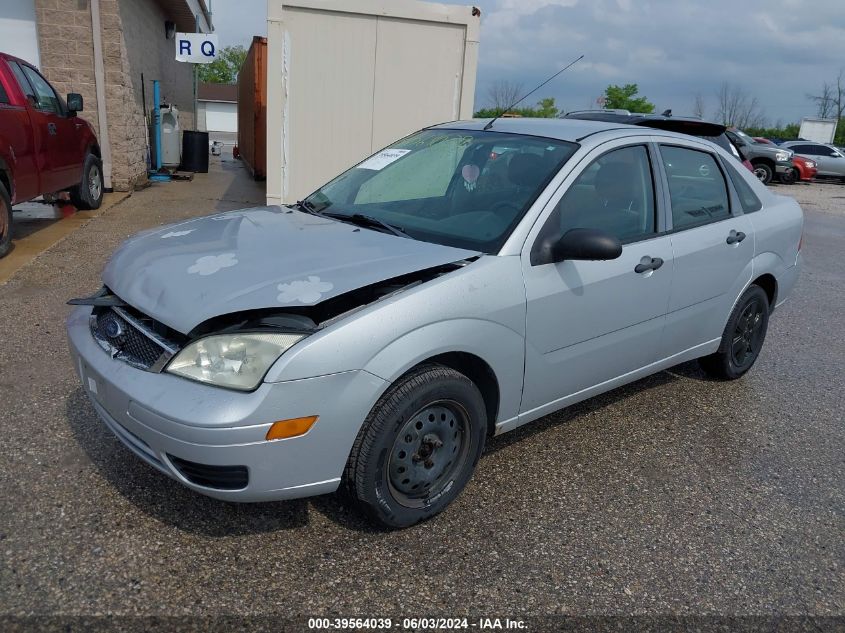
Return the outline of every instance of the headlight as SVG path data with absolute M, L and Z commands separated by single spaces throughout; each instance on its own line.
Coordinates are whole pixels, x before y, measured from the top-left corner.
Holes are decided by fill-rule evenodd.
M 775 157 L 775 158 L 777 162 L 785 162 L 789 160 L 790 160 L 790 153 L 783 151 L 779 152 L 778 151 Z
M 811 160 L 805 159 L 805 161 L 804 161 L 807 167 L 812 168 L 818 167 L 817 166 L 816 162 Z
M 239 334 L 215 335 L 200 339 L 190 344 L 176 355 L 166 368 L 167 372 L 182 376 L 194 380 L 219 386 L 248 391 L 257 387 L 272 364 L 286 351 L 305 336 L 300 334 L 270 333 L 244 333 Z

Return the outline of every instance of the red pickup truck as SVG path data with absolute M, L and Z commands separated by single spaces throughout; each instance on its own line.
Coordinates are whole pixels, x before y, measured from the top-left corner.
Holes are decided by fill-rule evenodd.
M 37 197 L 68 192 L 72 202 L 78 209 L 95 209 L 100 206 L 103 194 L 102 164 L 99 145 L 92 126 L 76 114 L 84 108 L 81 95 L 73 93 L 67 95 L 67 100 L 62 99 L 36 68 L 22 60 L 0 52 L 0 258 L 11 249 L 12 205 L 27 201 Z

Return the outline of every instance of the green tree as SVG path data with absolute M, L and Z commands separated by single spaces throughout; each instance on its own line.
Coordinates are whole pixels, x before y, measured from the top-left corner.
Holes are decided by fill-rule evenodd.
M 610 85 L 605 89 L 605 102 L 604 107 L 610 109 L 625 109 L 633 112 L 646 113 L 650 113 L 654 111 L 655 107 L 645 96 L 638 96 L 638 88 L 637 84 L 625 84 L 624 86 Z
M 556 105 L 555 98 L 551 97 L 542 99 L 533 107 L 513 108 L 506 113 L 498 108 L 485 108 L 475 112 L 474 118 L 492 118 L 500 116 L 504 114 L 515 115 L 528 118 L 556 118 L 562 112 Z
M 199 65 L 198 78 L 200 82 L 210 83 L 231 84 L 236 83 L 239 71 L 246 58 L 247 52 L 243 46 L 228 46 L 219 50 L 217 58 L 211 63 Z

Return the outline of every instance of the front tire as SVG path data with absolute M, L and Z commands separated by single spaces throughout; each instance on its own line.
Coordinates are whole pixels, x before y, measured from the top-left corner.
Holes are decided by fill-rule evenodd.
M 0 182 L 0 258 L 4 257 L 11 250 L 12 244 L 12 208 L 10 196 L 4 185 Z
M 98 209 L 101 205 L 104 193 L 102 163 L 95 155 L 89 153 L 86 157 L 83 166 L 83 175 L 80 184 L 72 188 L 69 193 L 72 202 L 77 209 L 82 210 L 93 210 Z
M 752 368 L 760 352 L 766 337 L 770 309 L 768 297 L 765 291 L 757 285 L 751 285 L 740 298 L 730 316 L 726 325 L 718 351 L 713 354 L 699 359 L 699 363 L 706 373 L 714 377 L 727 380 L 738 379 Z
M 347 489 L 354 502 L 388 529 L 408 527 L 438 514 L 456 498 L 470 479 L 484 447 L 487 429 L 487 420 L 484 400 L 476 385 L 461 373 L 445 366 L 429 365 L 414 370 L 395 383 L 379 400 L 365 421 L 353 446 L 344 474 Z
M 779 175 L 779 179 L 782 184 L 789 185 L 795 184 L 796 182 L 800 181 L 800 176 L 796 168 L 792 168 L 783 173 Z
M 772 181 L 774 173 L 772 169 L 768 164 L 760 162 L 760 163 L 753 163 L 754 172 L 755 176 L 764 184 L 768 185 Z

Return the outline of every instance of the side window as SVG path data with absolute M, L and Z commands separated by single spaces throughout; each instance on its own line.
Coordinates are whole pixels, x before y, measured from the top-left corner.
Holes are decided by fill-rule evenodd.
M 818 150 L 817 146 L 809 145 L 800 145 L 789 148 L 798 153 L 809 155 L 818 155 L 822 154 Z
M 762 203 L 749 185 L 739 172 L 730 165 L 725 165 L 726 170 L 737 192 L 744 213 L 750 213 L 758 211 L 762 208 Z
M 20 65 L 15 62 L 9 62 L 9 65 L 17 81 L 19 86 L 26 97 L 31 101 L 33 106 L 38 102 L 34 91 L 29 81 L 20 66 Z
M 23 71 L 29 80 L 32 86 L 35 91 L 39 109 L 46 112 L 52 112 L 61 116 L 64 110 L 58 97 L 53 89 L 47 81 L 38 73 L 28 66 L 24 66 Z
M 656 231 L 654 189 L 651 165 L 646 147 L 639 145 L 617 149 L 604 154 L 588 166 L 572 184 L 558 203 L 541 232 L 540 240 L 553 235 L 562 235 L 573 228 L 590 228 L 603 230 L 624 242 L 631 242 L 654 235 Z
M 727 186 L 721 170 L 714 156 L 707 152 L 674 146 L 660 145 L 660 151 L 667 175 L 672 209 L 673 229 L 677 230 L 728 218 L 730 214 L 730 206 Z
M 1 82 L 0 84 L 0 104 L 6 104 L 10 103 L 9 99 L 4 87 L 3 86 Z

